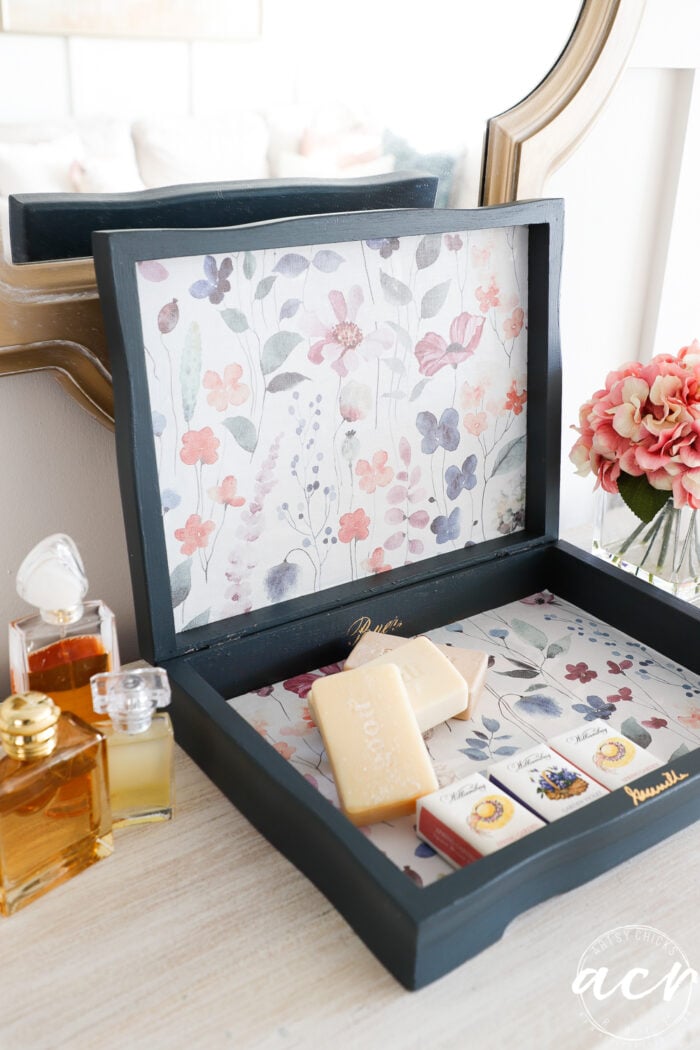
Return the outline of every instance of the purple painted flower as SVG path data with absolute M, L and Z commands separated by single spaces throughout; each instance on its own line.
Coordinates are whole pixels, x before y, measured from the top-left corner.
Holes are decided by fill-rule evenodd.
M 469 491 L 475 487 L 477 482 L 475 471 L 477 463 L 477 458 L 475 454 L 471 454 L 464 461 L 461 468 L 453 465 L 448 468 L 445 474 L 446 486 L 446 494 L 449 499 L 456 500 L 462 490 Z
M 195 298 L 201 299 L 208 298 L 210 302 L 215 305 L 223 301 L 224 293 L 230 291 L 231 285 L 228 279 L 232 272 L 233 268 L 232 260 L 228 257 L 224 258 L 219 268 L 213 256 L 207 255 L 204 260 L 204 268 L 205 278 L 197 281 L 189 288 L 190 294 Z
M 378 250 L 380 255 L 384 259 L 389 259 L 393 252 L 399 249 L 400 243 L 398 238 L 383 238 L 379 239 L 371 239 L 364 242 L 372 250 Z
M 441 544 L 455 540 L 459 537 L 461 525 L 460 522 L 460 511 L 458 507 L 455 507 L 448 517 L 440 515 L 435 518 L 430 526 L 430 530 L 435 534 L 437 543 Z
M 433 413 L 428 411 L 420 412 L 416 419 L 416 426 L 423 439 L 421 443 L 421 450 L 427 454 L 432 454 L 439 447 L 451 452 L 456 450 L 460 441 L 458 426 L 459 416 L 457 411 L 453 408 L 448 408 L 442 412 L 439 423 Z

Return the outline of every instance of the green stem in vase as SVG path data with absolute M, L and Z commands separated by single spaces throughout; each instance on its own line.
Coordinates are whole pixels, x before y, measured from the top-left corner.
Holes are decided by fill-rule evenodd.
M 674 509 L 669 501 L 662 512 L 663 530 L 661 547 L 657 563 L 656 568 L 663 568 L 668 550 L 671 532 L 674 522 Z

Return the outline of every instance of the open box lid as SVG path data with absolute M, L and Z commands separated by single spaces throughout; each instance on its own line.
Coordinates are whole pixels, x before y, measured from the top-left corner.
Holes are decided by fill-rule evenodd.
M 545 200 L 466 211 L 392 210 L 291 219 L 223 229 L 95 232 L 94 257 L 114 375 L 118 460 L 142 655 L 155 663 L 334 608 L 349 601 L 552 540 L 557 532 L 561 393 L 558 321 L 563 202 Z

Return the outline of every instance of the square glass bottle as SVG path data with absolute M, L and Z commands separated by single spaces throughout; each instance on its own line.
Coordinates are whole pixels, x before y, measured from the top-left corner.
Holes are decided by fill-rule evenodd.
M 106 768 L 107 760 L 105 739 L 101 733 L 71 713 L 62 712 L 48 696 L 35 692 L 9 696 L 0 706 L 0 737 L 5 753 L 0 759 L 0 911 L 7 916 L 112 852 L 111 817 Z
M 166 672 L 159 668 L 139 668 L 95 675 L 90 682 L 95 713 L 109 715 L 109 719 L 95 724 L 105 735 L 107 742 L 110 796 L 114 828 L 171 819 L 173 807 L 173 778 L 174 736 L 169 714 L 156 711 L 170 704 L 170 688 Z
M 17 589 L 20 596 L 40 611 L 10 622 L 9 641 L 11 686 L 14 692 L 37 691 L 47 694 L 65 711 L 71 711 L 87 722 L 95 721 L 89 683 L 92 675 L 118 669 L 119 659 L 114 615 L 102 601 L 84 601 L 88 585 L 80 555 L 73 541 L 67 535 L 55 534 L 40 542 L 26 556 L 17 573 Z

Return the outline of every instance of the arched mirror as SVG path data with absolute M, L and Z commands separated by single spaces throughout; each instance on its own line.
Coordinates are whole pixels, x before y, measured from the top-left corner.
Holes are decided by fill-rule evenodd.
M 440 175 L 438 206 L 474 207 L 479 200 L 484 132 L 487 119 L 530 93 L 554 65 L 577 23 L 581 0 L 532 0 L 491 5 L 436 0 L 427 11 L 422 3 L 360 1 L 329 5 L 318 0 L 289 5 L 280 0 L 248 0 L 242 5 L 210 4 L 203 20 L 194 8 L 188 25 L 184 4 L 175 5 L 167 21 L 148 21 L 137 4 L 103 5 L 9 0 L 4 4 L 0 56 L 7 84 L 5 113 L 0 102 L 0 196 L 18 192 L 71 191 L 114 192 L 179 183 L 254 178 L 350 177 L 413 168 Z M 50 369 L 70 394 L 108 426 L 112 410 L 109 367 L 91 261 L 84 259 L 14 266 L 8 259 L 7 226 L 3 218 L 3 253 L 0 263 L 0 374 Z M 40 63 L 52 80 L 51 97 L 32 91 L 32 71 Z

